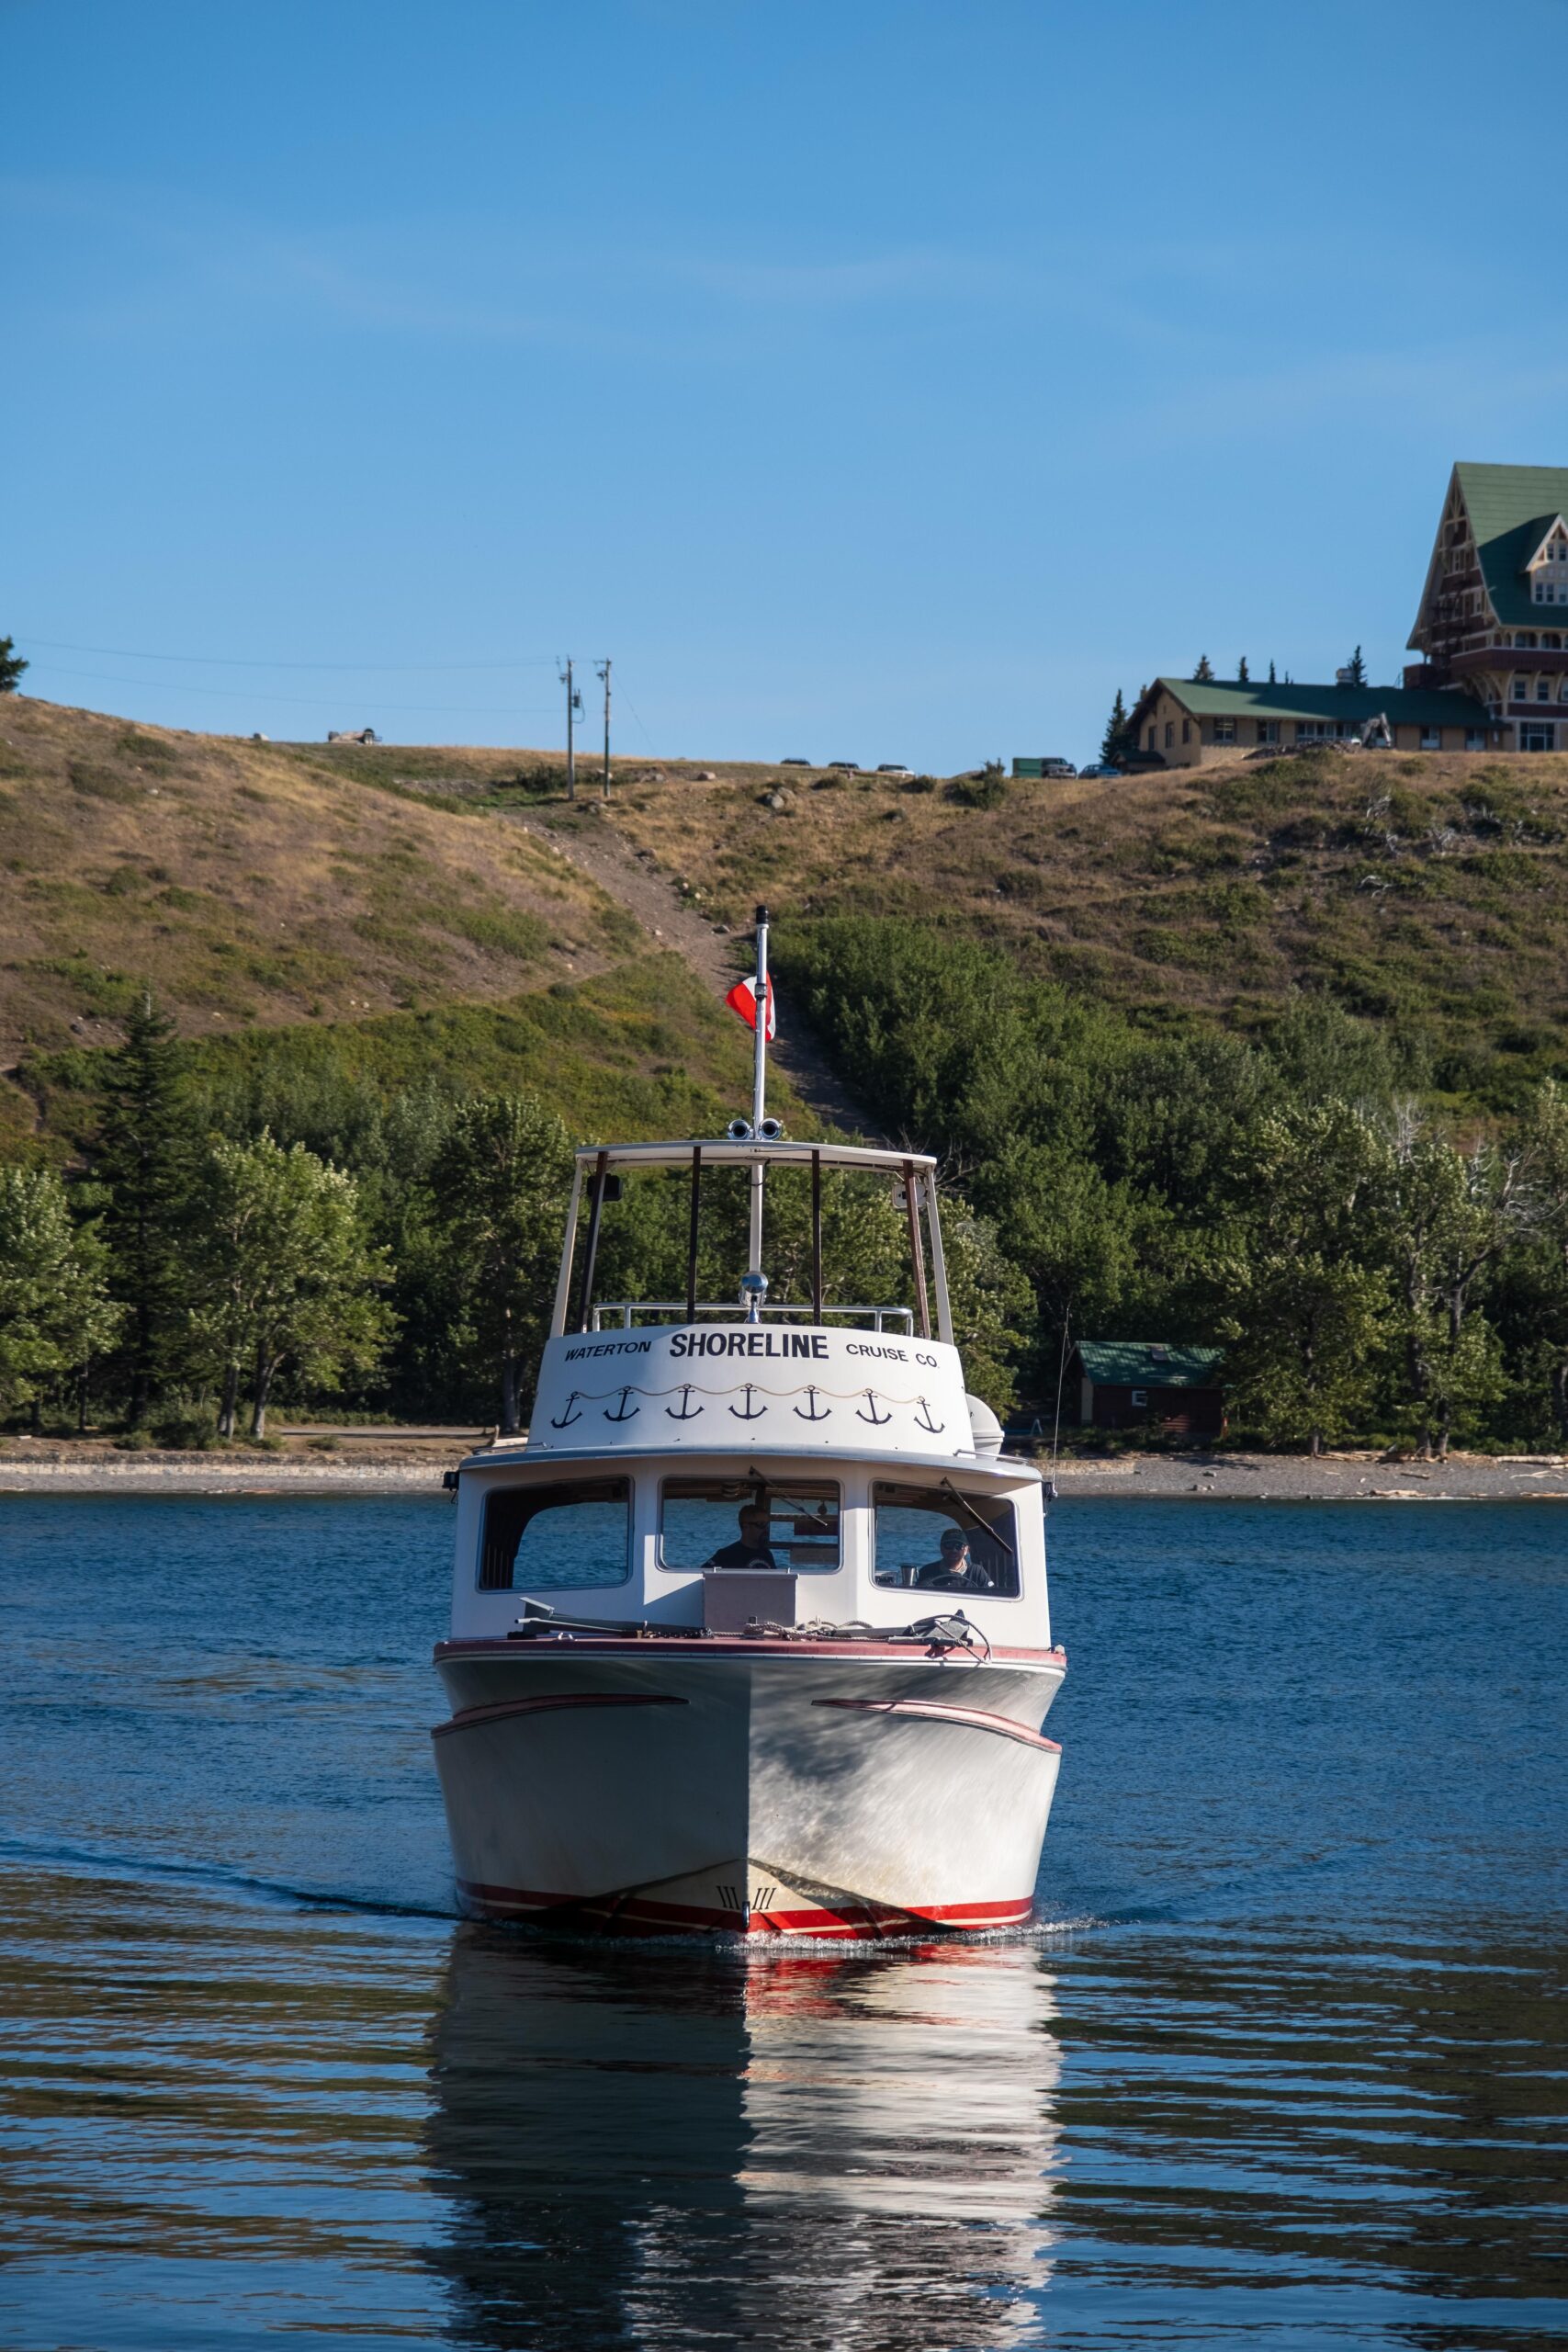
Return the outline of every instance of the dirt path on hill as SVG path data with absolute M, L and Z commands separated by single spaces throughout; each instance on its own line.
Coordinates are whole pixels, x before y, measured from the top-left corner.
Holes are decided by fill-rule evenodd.
M 587 875 L 628 910 L 660 944 L 680 954 L 721 1001 L 738 977 L 737 937 L 717 927 L 682 898 L 674 884 L 647 857 L 634 851 L 599 803 L 586 802 L 561 823 L 542 816 L 513 819 L 525 831 Z M 780 1032 L 769 1053 L 801 1096 L 823 1121 L 876 1145 L 887 1141 L 807 1037 Z

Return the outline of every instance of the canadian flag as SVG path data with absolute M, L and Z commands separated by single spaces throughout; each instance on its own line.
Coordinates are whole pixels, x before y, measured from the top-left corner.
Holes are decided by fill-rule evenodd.
M 757 1026 L 755 981 L 750 976 L 739 981 L 727 995 L 726 1002 L 742 1020 L 754 1032 Z M 765 1039 L 772 1043 L 776 1034 L 776 1012 L 773 984 L 771 975 L 766 983 L 766 1007 Z

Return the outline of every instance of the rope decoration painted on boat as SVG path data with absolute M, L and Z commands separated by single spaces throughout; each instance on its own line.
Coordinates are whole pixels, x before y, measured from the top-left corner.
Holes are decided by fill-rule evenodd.
M 944 1432 L 947 1423 L 934 1419 L 927 1396 L 897 1396 L 870 1387 L 840 1392 L 815 1383 L 780 1390 L 760 1389 L 755 1382 L 743 1384 L 743 1404 L 728 1403 L 728 1415 L 745 1421 L 762 1418 L 771 1403 L 783 1404 L 800 1396 L 806 1403 L 793 1405 L 794 1416 L 811 1423 L 831 1418 L 833 1402 L 854 1405 L 856 1419 L 874 1427 L 883 1427 L 893 1418 L 890 1410 L 877 1408 L 905 1407 L 912 1411 L 915 1426 L 931 1436 Z M 600 1392 L 570 1390 L 561 1414 L 551 1419 L 549 1427 L 561 1430 L 583 1419 L 582 1406 L 598 1404 L 602 1418 L 613 1423 L 626 1422 L 639 1415 L 641 1405 L 628 1402 L 633 1397 L 654 1399 L 674 1396 L 679 1403 L 664 1405 L 664 1416 L 678 1422 L 694 1419 L 706 1412 L 706 1404 L 692 1402 L 694 1396 L 726 1401 L 735 1394 L 729 1387 L 708 1387 L 688 1381 L 660 1388 L 627 1383 Z

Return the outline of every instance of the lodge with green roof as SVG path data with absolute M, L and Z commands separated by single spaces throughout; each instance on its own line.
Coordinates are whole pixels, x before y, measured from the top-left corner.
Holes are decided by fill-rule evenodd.
M 1242 752 L 1353 740 L 1404 750 L 1483 751 L 1502 745 L 1502 731 L 1471 696 L 1461 692 L 1393 686 L 1261 684 L 1160 677 L 1145 690 L 1128 721 L 1142 760 L 1183 767 L 1235 758 Z
M 1453 469 L 1409 647 L 1424 658 L 1404 671 L 1408 688 L 1467 692 L 1485 707 L 1509 750 L 1529 751 L 1568 749 L 1568 469 L 1460 464 Z
M 1301 685 L 1158 677 L 1144 690 L 1127 720 L 1138 763 L 1192 767 L 1252 752 L 1332 741 L 1354 741 L 1407 751 L 1568 751 L 1568 469 L 1461 464 L 1453 468 L 1409 646 L 1423 658 L 1405 667 L 1401 685 L 1356 684 L 1343 671 L 1335 684 Z

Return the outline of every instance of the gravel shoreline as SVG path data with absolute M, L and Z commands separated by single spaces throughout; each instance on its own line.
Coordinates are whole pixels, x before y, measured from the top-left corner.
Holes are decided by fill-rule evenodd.
M 1314 1461 L 1307 1457 L 1198 1453 L 1059 1461 L 1055 1473 L 1058 1498 L 1166 1498 L 1224 1500 L 1568 1501 L 1568 1456 L 1556 1454 L 1508 1457 L 1453 1455 L 1446 1463 L 1385 1462 L 1371 1454 L 1334 1454 Z M 473 1450 L 472 1439 L 401 1441 L 390 1434 L 330 1457 L 315 1451 L 237 1457 L 197 1453 L 118 1452 L 111 1444 L 11 1441 L 0 1446 L 0 1496 L 21 1494 L 209 1494 L 337 1496 L 441 1492 L 442 1474 Z

